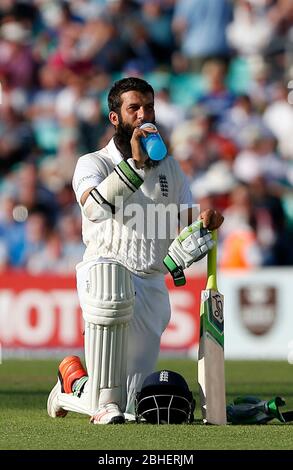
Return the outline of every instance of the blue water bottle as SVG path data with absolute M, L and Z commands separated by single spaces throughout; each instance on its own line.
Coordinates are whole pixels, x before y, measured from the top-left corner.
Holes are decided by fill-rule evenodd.
M 166 146 L 159 133 L 150 133 L 145 137 L 141 137 L 141 143 L 144 150 L 148 155 L 150 159 L 158 161 L 164 159 L 167 154 L 167 150 Z M 144 128 L 149 127 L 154 128 L 152 129 L 157 130 L 156 126 L 152 123 L 145 123 L 139 127 Z

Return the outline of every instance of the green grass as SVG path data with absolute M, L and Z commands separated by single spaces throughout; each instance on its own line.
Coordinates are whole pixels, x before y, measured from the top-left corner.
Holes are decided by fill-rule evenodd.
M 167 368 L 181 373 L 186 379 L 196 398 L 196 420 L 194 425 L 160 426 L 131 424 L 116 426 L 94 426 L 89 424 L 88 417 L 71 413 L 64 419 L 50 419 L 46 413 L 46 402 L 48 394 L 55 382 L 58 360 L 23 361 L 7 360 L 0 367 L 0 449 L 11 449 L 15 450 L 28 449 L 54 449 L 137 450 L 185 450 L 216 449 L 293 449 L 292 427 L 273 420 L 272 424 L 261 426 L 205 426 L 200 423 L 197 388 L 195 380 L 196 374 L 196 363 L 191 360 L 161 360 L 157 368 Z M 283 396 L 286 401 L 286 409 L 293 409 L 293 367 L 284 362 L 226 362 L 227 402 L 240 395 L 257 395 L 264 399 L 270 399 L 277 395 Z

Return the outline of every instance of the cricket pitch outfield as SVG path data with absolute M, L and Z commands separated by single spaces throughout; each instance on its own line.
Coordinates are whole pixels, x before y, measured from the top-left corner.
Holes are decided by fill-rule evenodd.
M 0 367 L 0 398 L 0 449 L 19 450 L 23 449 L 46 450 L 50 449 L 103 450 L 158 450 L 162 449 L 167 450 L 241 449 L 245 450 L 252 449 L 293 449 L 291 424 L 284 425 L 274 420 L 269 425 L 249 426 L 209 426 L 201 424 L 201 415 L 199 405 L 198 387 L 196 382 L 197 372 L 194 360 L 176 359 L 177 360 L 165 359 L 159 362 L 157 369 L 166 368 L 180 373 L 185 377 L 196 399 L 195 423 L 191 425 L 166 425 L 130 424 L 115 426 L 90 426 L 88 417 L 71 413 L 64 419 L 51 419 L 46 414 L 46 402 L 48 394 L 55 382 L 59 360 L 4 360 Z M 293 366 L 285 362 L 269 361 L 225 361 L 227 404 L 238 396 L 255 395 L 263 399 L 270 399 L 278 395 L 285 399 L 286 405 L 282 411 L 293 409 Z

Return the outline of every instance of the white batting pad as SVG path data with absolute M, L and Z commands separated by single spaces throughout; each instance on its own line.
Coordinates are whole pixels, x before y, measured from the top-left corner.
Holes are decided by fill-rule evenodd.
M 126 395 L 126 362 L 128 325 L 133 314 L 134 302 L 134 292 L 132 280 L 129 271 L 119 264 L 104 263 L 95 265 L 90 268 L 87 283 L 87 290 L 83 298 L 83 314 L 85 321 L 85 357 L 89 380 L 87 386 L 87 391 L 89 399 L 89 407 L 93 413 L 105 403 L 116 402 L 121 408 L 125 407 Z

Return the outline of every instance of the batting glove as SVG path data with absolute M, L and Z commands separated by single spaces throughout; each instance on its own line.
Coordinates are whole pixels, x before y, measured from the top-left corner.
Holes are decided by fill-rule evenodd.
M 209 250 L 213 248 L 215 242 L 212 238 L 212 234 L 202 226 L 202 221 L 197 221 L 184 228 L 172 243 L 168 249 L 168 253 L 163 262 L 171 274 L 176 286 L 184 285 L 186 282 L 183 270 L 188 267 L 193 263 L 203 258 Z

